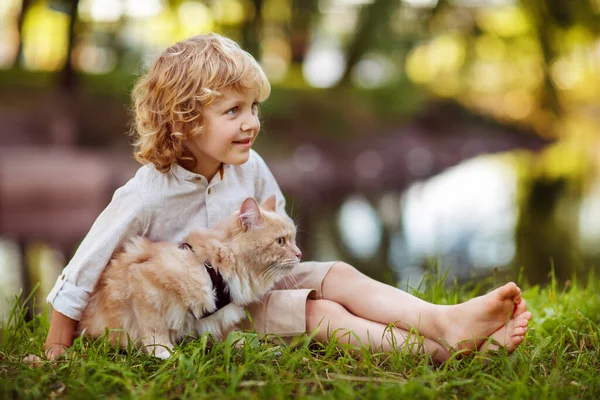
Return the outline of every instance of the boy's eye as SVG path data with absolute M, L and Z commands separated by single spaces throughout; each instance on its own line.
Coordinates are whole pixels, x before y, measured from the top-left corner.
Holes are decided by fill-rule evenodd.
M 226 113 L 232 115 L 237 114 L 238 110 L 239 112 L 239 108 L 240 107 L 236 106 L 232 108 L 227 111 Z
M 281 246 L 285 245 L 285 239 L 284 237 L 280 237 L 276 239 L 277 244 Z

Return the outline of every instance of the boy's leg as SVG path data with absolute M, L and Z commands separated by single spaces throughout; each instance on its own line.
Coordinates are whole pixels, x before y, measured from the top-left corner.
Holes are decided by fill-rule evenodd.
M 503 326 L 514 309 L 522 300 L 520 289 L 514 283 L 510 283 L 487 294 L 457 305 L 448 306 L 431 304 L 396 288 L 371 279 L 346 263 L 338 262 L 330 268 L 322 283 L 322 297 L 340 304 L 356 316 L 383 324 L 392 323 L 399 327 L 406 329 L 415 328 L 424 336 L 450 346 L 455 346 L 461 342 L 460 348 L 476 349 L 488 337 Z
M 395 327 L 390 327 L 386 325 L 361 318 L 352 314 L 339 304 L 328 300 L 307 300 L 306 307 L 306 332 L 315 332 L 315 338 L 320 341 L 327 341 L 335 335 L 339 343 L 347 343 L 357 347 L 364 345 L 375 351 L 406 351 L 415 354 L 430 354 L 435 362 L 445 362 L 448 358 L 449 354 L 442 346 L 431 340 Z

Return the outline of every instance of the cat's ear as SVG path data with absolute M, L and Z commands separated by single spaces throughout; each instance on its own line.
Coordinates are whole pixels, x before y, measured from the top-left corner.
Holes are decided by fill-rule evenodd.
M 261 207 L 269 211 L 275 212 L 276 210 L 276 197 L 274 194 L 269 197 L 262 203 Z
M 240 209 L 239 221 L 244 231 L 247 231 L 258 225 L 262 222 L 262 216 L 257 202 L 252 198 L 247 198 L 243 203 Z

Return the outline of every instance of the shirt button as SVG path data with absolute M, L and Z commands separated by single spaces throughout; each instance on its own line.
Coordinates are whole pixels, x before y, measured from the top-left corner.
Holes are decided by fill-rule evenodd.
M 211 192 L 211 188 L 208 189 L 208 193 L 210 196 Z
M 65 278 L 65 274 L 62 274 L 61 277 L 62 280 L 66 279 Z

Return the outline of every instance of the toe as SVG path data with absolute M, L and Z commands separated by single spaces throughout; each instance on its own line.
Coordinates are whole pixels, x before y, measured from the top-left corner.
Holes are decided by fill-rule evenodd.
M 517 320 L 516 320 L 514 324 L 515 327 L 527 327 L 529 321 L 527 319 L 521 318 Z
M 522 300 L 517 304 L 517 308 L 516 310 L 518 314 L 521 314 L 527 311 L 527 305 L 526 300 L 522 298 Z
M 513 315 L 510 317 L 513 319 L 521 315 L 527 311 L 527 307 L 526 302 L 523 298 L 519 303 L 516 303 L 514 308 Z
M 532 316 L 532 313 L 530 312 L 524 312 L 520 313 L 517 311 L 516 310 L 514 316 L 510 319 L 522 321 L 527 321 L 527 323 L 531 320 Z
M 518 327 L 513 330 L 513 335 L 516 336 L 524 336 L 527 331 L 528 330 L 524 327 Z
M 516 299 L 520 294 L 520 290 L 517 285 L 513 282 L 510 282 L 501 287 L 499 293 L 502 299 Z
M 524 336 L 512 336 L 507 342 L 506 348 L 509 352 L 513 352 L 523 341 L 524 340 Z
M 514 327 L 517 328 L 526 328 L 529 323 L 530 322 L 525 319 L 520 319 L 517 321 L 515 321 Z
M 515 347 L 522 343 L 524 339 L 524 336 L 514 336 L 512 339 L 512 343 Z

